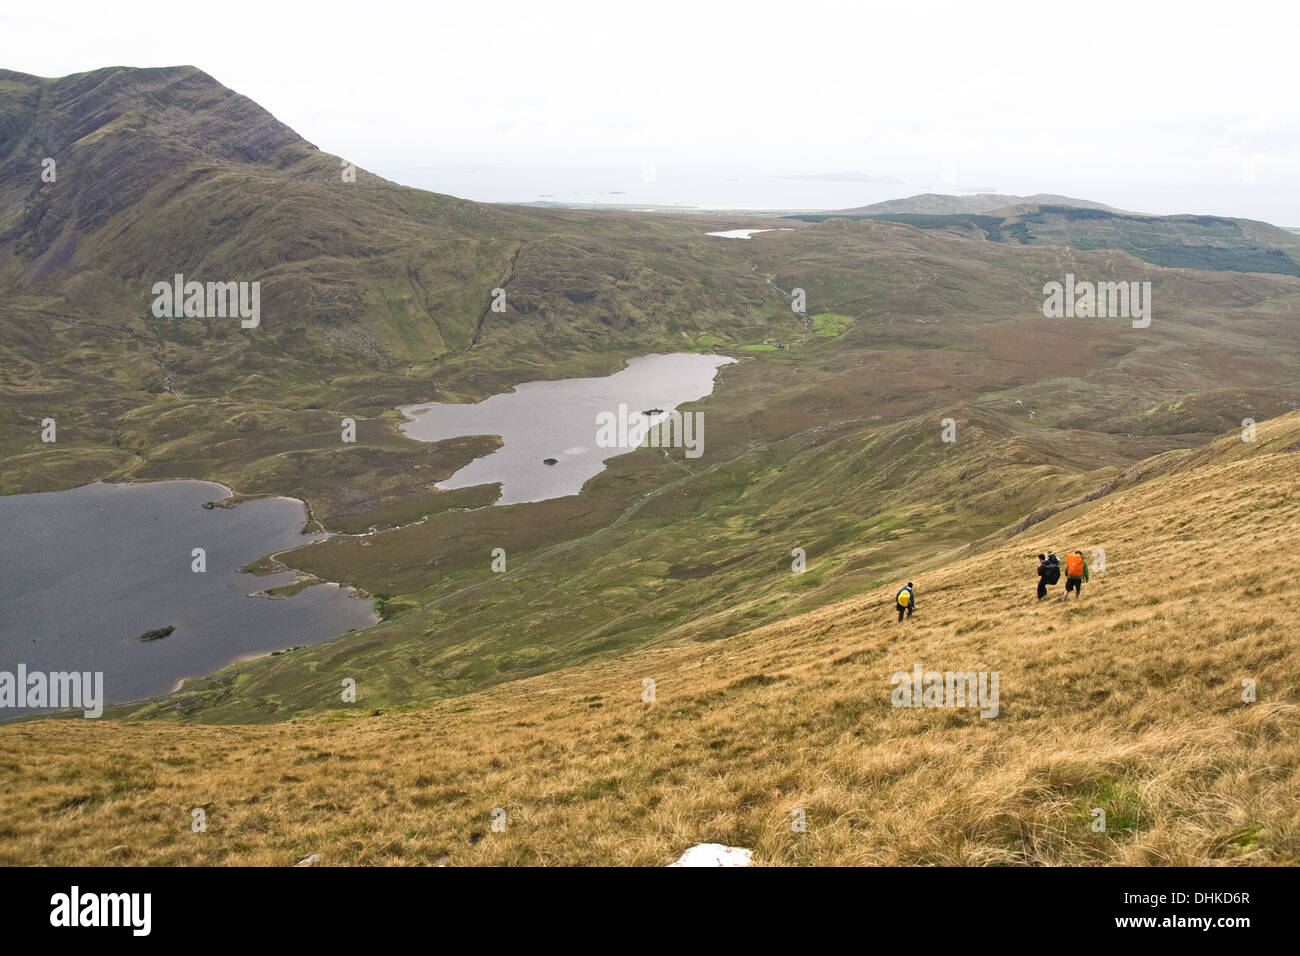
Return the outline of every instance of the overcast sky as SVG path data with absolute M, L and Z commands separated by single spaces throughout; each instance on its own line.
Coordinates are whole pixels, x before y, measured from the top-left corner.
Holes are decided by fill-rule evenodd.
M 396 181 L 489 201 L 570 200 L 768 207 L 843 207 L 926 191 L 1055 192 L 1148 212 L 1238 215 L 1300 227 L 1300 3 L 973 3 L 683 2 L 349 2 L 196 4 L 63 0 L 59 4 L 6 3 L 0 13 L 4 68 L 53 77 L 110 65 L 157 66 L 191 63 L 258 102 L 315 144 Z

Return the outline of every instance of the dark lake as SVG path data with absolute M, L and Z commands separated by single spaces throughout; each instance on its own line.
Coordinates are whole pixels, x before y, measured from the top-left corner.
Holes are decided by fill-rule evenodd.
M 287 497 L 248 500 L 233 508 L 203 509 L 202 504 L 230 496 L 220 484 L 195 480 L 137 484 L 93 484 L 66 491 L 0 497 L 0 671 L 16 672 L 17 663 L 25 664 L 28 671 L 103 671 L 105 697 L 109 703 L 169 693 L 179 678 L 207 674 L 246 656 L 328 640 L 377 620 L 370 604 L 333 585 L 314 585 L 285 600 L 248 595 L 294 581 L 293 572 L 257 577 L 237 570 L 260 557 L 325 536 L 304 536 L 305 506 Z M 171 635 L 148 643 L 138 639 L 143 632 L 174 625 Z M 206 573 L 191 571 L 193 548 L 206 550 Z M 6 708 L 0 719 L 17 712 Z

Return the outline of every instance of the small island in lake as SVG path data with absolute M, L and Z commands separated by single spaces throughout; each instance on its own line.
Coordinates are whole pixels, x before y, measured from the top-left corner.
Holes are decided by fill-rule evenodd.
M 176 628 L 172 625 L 147 631 L 140 635 L 138 639 L 142 641 L 152 641 L 164 638 L 171 634 Z
M 641 414 L 646 417 L 650 417 L 654 415 L 663 414 L 664 410 L 660 408 L 651 408 L 653 409 L 643 410 Z
M 544 464 L 550 465 L 554 465 L 558 463 L 558 459 L 554 458 L 544 458 Z

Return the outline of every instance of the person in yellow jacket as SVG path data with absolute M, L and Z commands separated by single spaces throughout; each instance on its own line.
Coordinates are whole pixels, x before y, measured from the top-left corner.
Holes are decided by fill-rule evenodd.
M 912 582 L 909 581 L 906 586 L 898 591 L 896 595 L 896 604 L 898 611 L 898 620 L 901 624 L 904 618 L 905 613 L 909 620 L 915 607 L 915 596 Z
M 1089 569 L 1081 551 L 1076 551 L 1066 555 L 1066 588 L 1063 600 L 1068 600 L 1070 592 L 1074 591 L 1077 598 L 1081 597 L 1082 584 L 1089 580 Z

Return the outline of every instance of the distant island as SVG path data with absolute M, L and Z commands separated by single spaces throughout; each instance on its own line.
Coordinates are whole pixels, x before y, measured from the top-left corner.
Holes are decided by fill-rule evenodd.
M 558 459 L 554 458 L 544 458 L 544 464 L 550 465 L 554 465 L 558 463 Z
M 176 628 L 172 625 L 147 631 L 140 635 L 138 639 L 142 641 L 152 641 L 164 638 L 171 634 Z
M 647 410 L 643 410 L 641 414 L 647 417 L 659 414 L 663 414 L 664 410 L 660 408 L 654 408 Z

